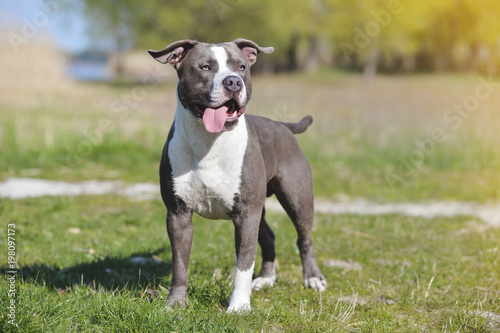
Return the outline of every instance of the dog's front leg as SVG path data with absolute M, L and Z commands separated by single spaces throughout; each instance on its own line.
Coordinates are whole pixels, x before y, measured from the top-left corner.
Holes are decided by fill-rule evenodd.
M 188 301 L 187 289 L 188 285 L 188 267 L 191 250 L 193 234 L 192 212 L 176 213 L 167 212 L 167 230 L 171 245 L 173 264 L 173 275 L 171 287 L 166 303 L 170 307 L 177 305 L 186 305 Z
M 252 278 L 257 250 L 259 224 L 261 215 L 261 211 L 256 211 L 255 213 L 243 214 L 237 216 L 233 218 L 235 230 L 235 239 L 236 261 L 235 274 L 233 284 L 233 289 L 227 312 L 230 313 L 234 311 L 245 311 L 250 310 L 250 298 L 252 287 Z

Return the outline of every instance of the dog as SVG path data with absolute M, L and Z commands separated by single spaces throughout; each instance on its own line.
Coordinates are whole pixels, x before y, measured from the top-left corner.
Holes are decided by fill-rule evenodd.
M 204 218 L 232 220 L 234 225 L 236 263 L 232 294 L 227 313 L 250 310 L 250 298 L 252 287 L 256 290 L 275 283 L 275 236 L 265 219 L 265 198 L 274 194 L 293 222 L 298 234 L 297 242 L 303 267 L 303 278 L 306 286 L 320 292 L 326 289 L 327 283 L 317 264 L 310 234 L 313 224 L 314 207 L 312 175 L 309 163 L 293 135 L 305 131 L 312 121 L 312 117 L 307 116 L 298 123 L 281 123 L 262 117 L 244 114 L 252 95 L 252 82 L 249 68 L 256 62 L 258 53 L 270 54 L 275 50 L 271 47 L 261 47 L 251 40 L 237 39 L 232 42 L 217 44 L 209 44 L 191 40 L 179 40 L 158 51 L 148 50 L 149 54 L 160 63 L 169 64 L 177 71 L 178 79 L 175 117 L 164 147 L 160 165 L 160 181 L 161 195 L 167 210 L 166 225 L 171 244 L 173 263 L 173 275 L 171 288 L 167 300 L 167 306 L 184 305 L 188 303 L 188 268 L 193 236 L 192 214 L 196 213 Z M 259 276 L 252 281 L 258 243 L 262 250 L 262 265 Z

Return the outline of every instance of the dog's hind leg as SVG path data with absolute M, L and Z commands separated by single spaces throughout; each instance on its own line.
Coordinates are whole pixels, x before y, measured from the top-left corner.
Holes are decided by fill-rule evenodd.
M 252 281 L 252 289 L 259 290 L 267 286 L 273 287 L 275 280 L 275 236 L 273 232 L 269 226 L 266 222 L 265 217 L 265 209 L 263 209 L 260 223 L 259 228 L 258 242 L 261 248 L 262 258 L 262 266 L 258 277 Z
M 288 172 L 282 172 L 275 182 L 275 194 L 281 204 L 293 222 L 297 232 L 298 236 L 297 242 L 303 267 L 303 278 L 306 286 L 320 292 L 326 289 L 327 283 L 318 266 L 315 256 L 313 245 L 313 241 L 310 235 L 313 226 L 314 214 L 314 202 L 312 180 L 312 176 L 309 165 L 305 158 L 296 160 L 294 166 L 298 167 L 297 171 L 289 168 Z M 294 175 L 301 174 L 299 179 Z

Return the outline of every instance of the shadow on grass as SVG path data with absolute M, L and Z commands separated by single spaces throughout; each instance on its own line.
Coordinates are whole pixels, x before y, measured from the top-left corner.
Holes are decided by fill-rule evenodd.
M 55 291 L 70 288 L 75 285 L 87 285 L 91 286 L 95 289 L 99 288 L 112 289 L 134 289 L 138 286 L 155 286 L 162 282 L 162 284 L 170 285 L 170 281 L 166 280 L 171 278 L 172 264 L 168 262 L 157 259 L 157 255 L 166 251 L 165 246 L 155 251 L 139 253 L 135 253 L 130 256 L 125 258 L 108 256 L 103 259 L 88 263 L 81 264 L 61 269 L 55 268 L 45 264 L 37 264 L 21 267 L 17 269 L 17 278 L 22 280 L 27 283 L 34 283 L 47 286 Z M 0 275 L 7 275 L 9 270 L 5 265 L 0 270 Z

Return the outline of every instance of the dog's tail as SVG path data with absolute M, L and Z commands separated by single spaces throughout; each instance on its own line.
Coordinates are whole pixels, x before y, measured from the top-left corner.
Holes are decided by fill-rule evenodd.
M 312 116 L 308 115 L 303 118 L 300 122 L 296 123 L 280 122 L 292 131 L 292 133 L 296 134 L 303 133 L 313 121 L 313 120 Z

